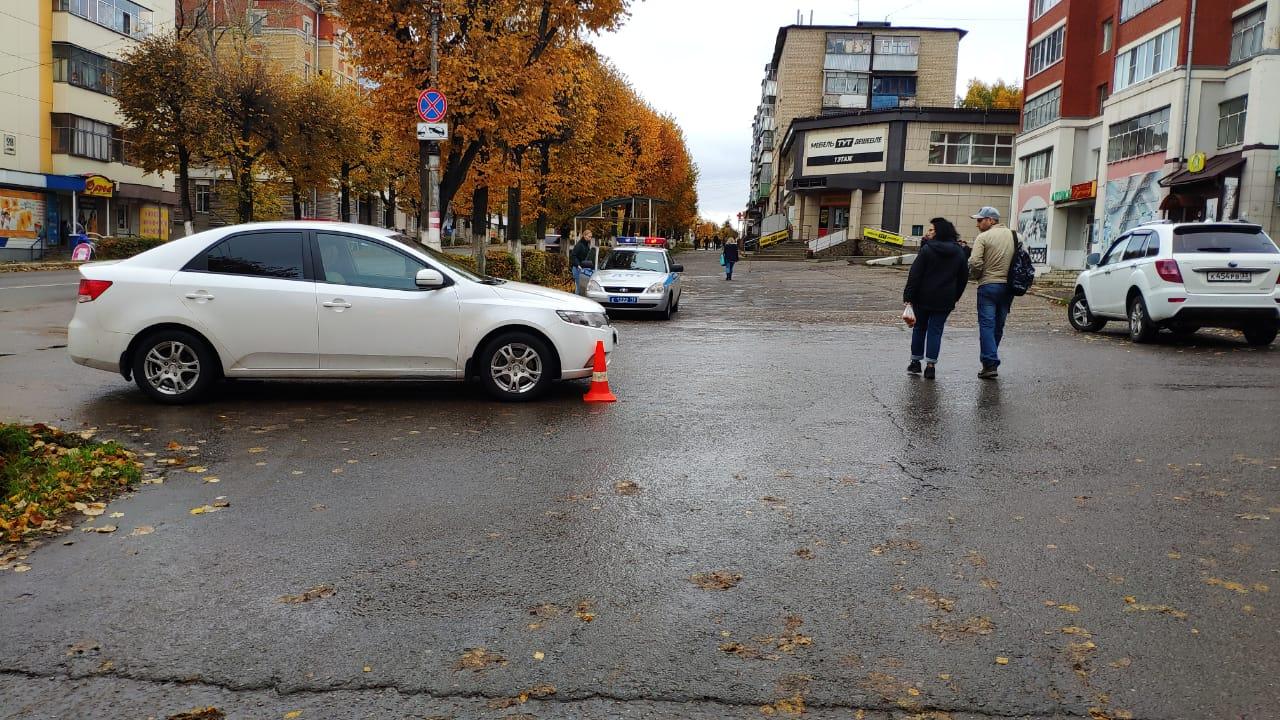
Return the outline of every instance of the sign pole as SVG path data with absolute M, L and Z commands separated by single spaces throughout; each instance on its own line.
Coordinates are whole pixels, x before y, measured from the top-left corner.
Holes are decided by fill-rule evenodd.
M 438 172 L 440 150 L 437 140 L 424 138 L 420 130 L 418 154 L 420 207 L 419 228 L 420 242 L 436 251 L 441 249 Z M 441 7 L 438 0 L 433 0 L 431 14 L 431 50 L 430 61 L 431 67 L 430 82 L 431 90 L 426 91 L 419 97 L 418 112 L 420 119 L 429 122 L 437 122 L 442 118 L 424 114 L 424 97 L 430 97 L 433 106 L 437 97 L 442 97 L 434 88 L 438 81 L 438 42 Z

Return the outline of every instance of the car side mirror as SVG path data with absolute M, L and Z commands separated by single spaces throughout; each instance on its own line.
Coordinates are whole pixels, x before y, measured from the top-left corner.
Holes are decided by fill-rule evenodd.
M 438 270 L 432 269 L 421 269 L 416 275 L 415 282 L 417 286 L 422 289 L 437 289 L 445 286 L 446 282 L 444 277 Z
M 1089 254 L 1086 260 L 1086 265 L 1090 267 L 1096 267 L 1100 262 L 1102 256 L 1098 253 Z
M 679 273 L 684 272 L 684 267 L 680 264 L 675 264 L 671 266 L 672 272 Z

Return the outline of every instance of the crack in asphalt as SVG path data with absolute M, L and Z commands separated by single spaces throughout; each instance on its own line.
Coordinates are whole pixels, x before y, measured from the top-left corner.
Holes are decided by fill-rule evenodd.
M 914 448 L 914 440 L 911 434 L 901 423 L 890 406 L 881 399 L 872 386 L 868 392 L 874 400 L 882 407 L 891 424 L 897 429 L 909 453 Z M 931 491 L 944 490 L 945 488 L 932 484 L 920 473 L 912 470 L 901 460 L 896 456 L 890 456 L 890 461 L 894 463 L 903 474 L 917 482 L 920 486 L 912 495 L 925 491 Z
M 53 681 L 110 680 L 127 681 L 160 686 L 179 685 L 233 693 L 252 692 L 270 692 L 283 699 L 304 696 L 321 696 L 332 693 L 375 692 L 393 691 L 404 697 L 427 697 L 440 701 L 459 700 L 487 701 L 496 700 L 510 700 L 512 696 L 463 691 L 445 692 L 417 689 L 404 689 L 394 683 L 365 684 L 315 688 L 311 687 L 284 688 L 276 681 L 253 684 L 220 683 L 190 677 L 157 678 L 118 672 L 54 673 L 0 667 L 0 676 Z M 1019 720 L 1074 718 L 1096 718 L 1094 714 L 1060 707 L 1027 711 L 1005 711 L 981 709 L 955 705 L 935 705 L 917 704 L 907 708 L 896 702 L 860 704 L 832 702 L 813 702 L 805 699 L 805 707 L 815 710 L 894 712 L 963 714 L 984 718 Z M 664 703 L 676 705 L 710 705 L 734 708 L 758 708 L 768 701 L 746 702 L 706 696 L 682 696 L 658 697 L 592 692 L 573 696 L 551 696 L 527 699 L 529 704 L 567 705 L 595 701 L 622 703 Z M 1153 718 L 1138 718 L 1132 720 L 1157 720 Z

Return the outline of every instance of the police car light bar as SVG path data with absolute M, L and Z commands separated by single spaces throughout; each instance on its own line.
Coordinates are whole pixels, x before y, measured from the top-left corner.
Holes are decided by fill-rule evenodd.
M 616 238 L 616 244 L 621 245 L 635 245 L 640 244 L 641 238 L 635 237 L 624 236 Z

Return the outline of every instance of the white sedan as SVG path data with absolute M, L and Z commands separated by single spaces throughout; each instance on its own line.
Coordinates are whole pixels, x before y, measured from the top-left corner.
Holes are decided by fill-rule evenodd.
M 477 379 L 500 400 L 531 400 L 545 391 L 552 380 L 590 378 L 597 341 L 610 354 L 618 338 L 601 305 L 584 298 L 547 288 L 479 276 L 435 252 L 384 229 L 332 222 L 273 222 L 218 228 L 170 242 L 124 261 L 84 264 L 76 311 L 69 327 L 68 351 L 75 363 L 132 377 L 153 400 L 174 404 L 192 401 L 205 394 L 219 378 Z

